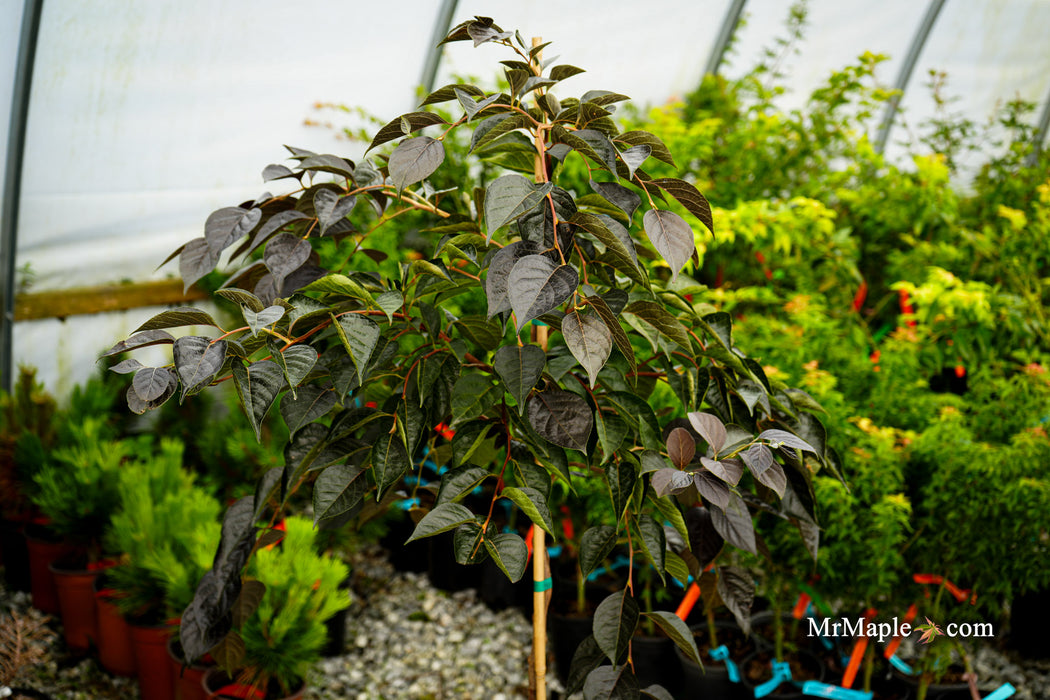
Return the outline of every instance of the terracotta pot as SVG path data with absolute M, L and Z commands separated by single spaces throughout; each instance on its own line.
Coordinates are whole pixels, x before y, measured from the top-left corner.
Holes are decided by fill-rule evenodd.
M 67 568 L 61 563 L 57 562 L 48 566 L 53 576 L 57 592 L 65 641 L 71 651 L 82 652 L 89 650 L 93 644 L 97 644 L 97 623 L 96 606 L 93 587 L 99 572 L 94 570 Z
M 204 690 L 203 677 L 215 665 L 197 664 L 186 665 L 181 646 L 177 640 L 170 637 L 167 646 L 169 657 L 171 661 L 174 680 L 174 692 L 176 700 L 207 700 L 208 696 Z
M 137 666 L 131 636 L 130 627 L 106 591 L 100 587 L 101 577 L 97 577 L 94 584 L 97 624 L 98 631 L 97 640 L 99 660 L 103 668 L 113 674 L 127 677 L 136 676 Z
M 202 686 L 208 700 L 224 700 L 228 698 L 244 698 L 250 700 L 301 700 L 305 689 L 305 682 L 300 688 L 289 695 L 281 697 L 270 694 L 263 697 L 258 694 L 251 694 L 246 686 L 237 686 L 225 672 L 217 668 L 213 668 L 206 672 L 202 680 Z
M 29 560 L 30 583 L 33 606 L 45 613 L 53 615 L 59 615 L 60 611 L 57 588 L 50 568 L 51 564 L 69 555 L 73 549 L 68 543 L 40 538 L 27 534 L 26 538 Z
M 137 668 L 137 673 L 142 700 L 174 700 L 174 673 L 167 649 L 167 643 L 172 631 L 169 626 L 142 626 L 131 624 L 130 627 Z

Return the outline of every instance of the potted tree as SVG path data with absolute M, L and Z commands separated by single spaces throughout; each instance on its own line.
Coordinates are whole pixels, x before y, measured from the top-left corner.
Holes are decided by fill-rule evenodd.
M 587 557 L 599 560 L 623 533 L 630 560 L 647 555 L 664 571 L 665 537 L 655 518 L 681 520 L 680 506 L 671 495 L 709 502 L 729 543 L 755 550 L 750 506 L 735 489 L 746 470 L 772 485 L 756 500 L 770 507 L 782 496 L 799 505 L 790 517 L 814 519 L 809 463 L 832 466 L 820 426 L 804 401 L 769 382 L 759 365 L 733 344 L 731 317 L 696 299 L 705 289 L 682 272 L 697 257 L 696 235 L 712 225 L 710 207 L 695 186 L 678 178 L 653 178 L 642 168 L 650 158 L 672 164 L 675 160 L 657 136 L 642 131 L 621 132 L 610 115 L 625 96 L 600 89 L 560 100 L 551 89 L 582 70 L 570 65 L 543 66 L 540 41 L 534 47 L 482 17 L 456 26 L 445 40 L 497 45 L 513 53 L 506 66 L 507 93 L 457 83 L 426 96 L 420 110 L 400 116 L 377 132 L 372 149 L 399 140 L 392 152 L 362 162 L 291 148 L 293 166 L 269 165 L 263 175 L 289 191 L 220 210 L 209 218 L 203 235 L 175 251 L 187 286 L 214 270 L 230 247 L 235 267 L 216 294 L 239 305 L 244 322 L 227 329 L 201 309 L 177 308 L 158 314 L 110 351 L 112 355 L 148 345 L 172 344 L 172 365 L 137 367 L 126 397 L 132 410 L 144 413 L 178 393 L 184 398 L 218 382 L 233 381 L 255 431 L 276 402 L 291 434 L 284 467 L 271 470 L 257 483 L 256 496 L 241 499 L 228 510 L 218 554 L 182 619 L 181 640 L 189 657 L 197 657 L 223 643 L 263 515 L 275 519 L 291 493 L 311 482 L 316 522 L 346 518 L 368 498 L 382 503 L 435 439 L 435 424 L 455 428 L 451 468 L 443 474 L 433 507 L 419 510 L 413 540 L 455 530 L 454 557 L 463 563 L 490 557 L 512 581 L 524 576 L 529 555 L 522 537 L 494 528 L 493 509 L 504 498 L 521 509 L 535 525 L 533 564 L 537 693 L 545 687 L 544 597 L 549 585 L 542 537 L 553 530 L 549 498 L 553 480 L 597 479 L 605 483 L 616 525 L 589 538 Z M 592 695 L 637 684 L 627 660 L 640 613 L 630 576 L 626 588 L 599 604 L 592 626 L 595 649 L 585 680 Z M 456 130 L 471 130 L 471 149 L 495 170 L 472 190 L 441 191 L 428 182 L 447 160 L 461 172 L 465 163 L 445 148 Z M 372 247 L 402 214 L 423 224 L 430 238 L 422 255 L 396 260 Z M 680 434 L 665 442 L 656 402 L 695 412 L 706 451 L 697 461 Z M 650 617 L 692 656 L 697 652 L 684 622 L 656 611 Z M 478 513 L 459 502 L 481 482 L 493 487 Z M 494 445 L 493 460 L 478 466 L 467 458 L 486 439 Z M 213 327 L 214 334 L 175 338 L 167 330 L 189 325 Z M 425 107 L 451 102 L 459 116 L 449 121 Z
M 54 419 L 56 411 L 56 402 L 35 379 L 36 369 L 19 367 L 19 375 L 12 393 L 0 396 L 0 494 L 0 546 L 5 566 L 5 580 L 13 590 L 31 590 L 31 571 L 38 571 L 35 599 L 53 613 L 58 612 L 54 590 L 47 589 L 47 563 L 31 565 L 25 537 L 35 535 L 33 546 L 38 556 L 34 558 L 43 563 L 62 554 L 61 550 L 48 541 L 33 520 L 39 515 L 30 497 L 35 487 L 33 476 L 41 463 L 37 456 L 36 446 L 50 447 L 55 437 Z
M 96 634 L 93 583 L 103 563 L 102 536 L 117 503 L 117 480 L 123 464 L 132 451 L 128 443 L 106 439 L 109 435 L 101 419 L 88 419 L 66 427 L 69 434 L 62 445 L 48 454 L 40 453 L 43 464 L 33 479 L 37 488 L 32 500 L 47 520 L 46 530 L 64 545 L 64 553 L 49 564 L 62 616 L 66 643 L 72 650 L 83 651 L 88 649 Z
M 312 523 L 302 517 L 289 517 L 284 520 L 285 533 L 277 545 L 259 549 L 249 570 L 249 577 L 234 608 L 234 629 L 215 653 L 220 668 L 209 671 L 201 682 L 211 698 L 253 698 L 257 700 L 292 699 L 302 697 L 307 673 L 320 658 L 326 639 L 325 621 L 350 605 L 350 596 L 339 587 L 349 574 L 348 568 L 340 560 L 317 554 Z
M 128 464 L 119 475 L 119 506 L 105 537 L 110 550 L 122 552 L 120 564 L 109 572 L 107 585 L 112 591 L 112 601 L 130 624 L 140 688 L 144 697 L 174 698 L 175 680 L 168 652 L 172 623 L 188 603 L 202 575 L 208 568 L 219 537 L 219 504 L 208 492 L 193 484 L 193 478 L 182 466 L 183 445 L 179 440 L 163 439 L 155 456 Z

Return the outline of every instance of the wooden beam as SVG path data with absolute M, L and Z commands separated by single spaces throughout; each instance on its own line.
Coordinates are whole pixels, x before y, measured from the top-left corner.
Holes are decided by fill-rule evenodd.
M 63 319 L 69 316 L 122 311 L 141 307 L 183 304 L 208 298 L 205 292 L 194 286 L 184 294 L 182 280 L 173 279 L 83 288 L 77 288 L 20 294 L 15 299 L 15 322 L 53 318 Z

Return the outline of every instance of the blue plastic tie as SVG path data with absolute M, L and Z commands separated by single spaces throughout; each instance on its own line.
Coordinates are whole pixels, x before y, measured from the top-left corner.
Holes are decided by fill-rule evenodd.
M 792 680 L 792 677 L 789 663 L 775 660 L 772 663 L 772 679 L 754 688 L 754 697 L 757 698 L 765 697 L 777 689 L 783 682 Z
M 859 690 L 847 689 L 843 687 L 810 680 L 804 683 L 802 689 L 803 694 L 818 697 L 827 698 L 831 698 L 835 700 L 871 700 L 873 697 L 873 693 Z
M 740 676 L 738 667 L 730 657 L 728 648 L 724 645 L 718 647 L 709 651 L 709 656 L 714 660 L 724 662 L 730 682 L 736 683 L 740 683 Z
M 552 546 L 547 549 L 547 552 L 550 557 L 558 557 L 562 550 L 562 546 Z
M 1003 685 L 988 695 L 984 697 L 984 700 L 1003 700 L 1012 696 L 1016 693 L 1016 689 L 1009 683 L 1004 683 Z
M 420 504 L 419 498 L 412 498 L 408 499 L 403 499 L 397 503 L 397 507 L 398 507 L 406 511 L 410 510 L 411 508 Z
M 896 669 L 905 674 L 910 676 L 915 675 L 915 671 L 910 666 L 895 654 L 888 659 L 888 660 Z
M 552 579 L 549 577 L 541 581 L 534 581 L 533 588 L 534 586 L 534 592 L 544 592 L 552 588 Z

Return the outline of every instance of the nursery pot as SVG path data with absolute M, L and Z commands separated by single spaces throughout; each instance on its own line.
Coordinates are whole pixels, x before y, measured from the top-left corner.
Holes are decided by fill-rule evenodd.
M 683 673 L 681 664 L 674 652 L 676 645 L 669 637 L 658 636 L 636 635 L 631 641 L 631 657 L 634 664 L 634 668 L 640 687 L 645 688 L 654 684 L 658 684 L 674 695 L 681 691 Z
M 172 667 L 172 672 L 174 679 L 174 694 L 175 700 L 207 700 L 208 696 L 203 685 L 203 677 L 215 665 L 195 664 L 186 664 L 182 648 L 178 641 L 174 637 L 170 637 L 167 644 L 167 648 Z
M 341 655 L 345 649 L 347 625 L 346 620 L 346 609 L 341 609 L 325 621 L 326 633 L 326 643 L 321 652 L 324 657 L 332 657 Z M 338 587 L 339 595 L 348 595 L 351 583 L 348 577 Z
M 94 592 L 94 583 L 100 573 L 96 570 L 68 568 L 61 562 L 55 562 L 49 566 L 56 588 L 66 644 L 71 651 L 82 652 L 89 650 L 92 644 L 97 644 L 97 619 Z
M 174 675 L 172 665 L 168 656 L 167 643 L 172 631 L 169 626 L 143 626 L 131 624 L 131 635 L 137 668 L 137 673 L 142 700 L 174 700 Z
M 25 536 L 19 522 L 3 519 L 0 522 L 0 550 L 4 567 L 4 576 L 7 588 L 12 591 L 30 591 L 30 572 L 29 559 Z
M 754 652 L 754 644 L 734 622 L 716 620 L 715 625 L 719 643 L 727 649 L 730 662 L 737 666 L 736 680 L 732 680 L 726 662 L 711 658 L 707 622 L 690 627 L 698 647 L 703 664 L 702 668 L 675 645 L 675 651 L 682 668 L 681 692 L 676 696 L 684 700 L 691 698 L 718 698 L 726 700 L 744 700 L 750 697 L 739 680 L 739 661 Z
M 802 684 L 807 680 L 824 681 L 825 676 L 823 663 L 816 655 L 804 650 L 799 650 L 786 655 L 786 660 L 790 666 L 792 680 L 782 682 L 764 696 L 770 700 L 805 700 L 806 696 L 801 691 Z M 772 679 L 773 673 L 772 665 L 773 651 L 760 649 L 743 660 L 740 665 L 742 683 L 751 697 L 755 697 L 755 689 L 761 687 Z
M 972 696 L 970 690 L 969 684 L 964 681 L 959 682 L 943 681 L 930 684 L 926 690 L 926 700 L 971 700 Z M 893 675 L 911 690 L 911 698 L 918 698 L 919 694 L 920 677 L 916 675 L 906 675 L 894 668 Z M 982 685 L 979 689 L 983 694 L 993 689 Z M 960 674 L 957 670 L 956 675 Z
M 286 696 L 281 696 L 269 693 L 263 698 L 247 692 L 248 688 L 237 684 L 223 671 L 217 668 L 212 668 L 203 675 L 202 682 L 202 687 L 208 700 L 240 699 L 247 698 L 254 700 L 301 700 L 305 689 L 305 681 L 297 690 Z
M 548 633 L 553 650 L 557 675 L 563 683 L 567 682 L 572 659 L 578 647 L 592 632 L 593 620 L 592 616 L 564 615 L 554 613 L 548 617 Z
M 116 675 L 128 677 L 136 675 L 137 667 L 131 637 L 131 631 L 127 622 L 111 599 L 108 593 L 101 585 L 103 576 L 95 578 L 94 585 L 97 625 L 97 642 L 99 659 L 103 668 Z
M 26 539 L 28 554 L 32 601 L 33 606 L 46 614 L 59 615 L 60 611 L 57 588 L 50 568 L 51 564 L 71 554 L 72 547 L 65 542 L 37 537 L 27 534 Z

